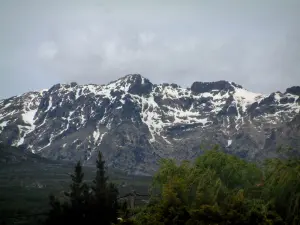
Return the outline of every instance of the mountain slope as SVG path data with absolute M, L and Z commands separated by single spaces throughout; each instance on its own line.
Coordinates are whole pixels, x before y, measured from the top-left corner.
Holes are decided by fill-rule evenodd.
M 17 146 L 21 146 L 33 152 L 52 159 L 72 160 L 83 159 L 86 164 L 94 163 L 96 151 L 101 150 L 106 158 L 109 166 L 133 172 L 153 172 L 156 168 L 158 160 L 163 157 L 172 157 L 178 160 L 191 159 L 202 153 L 198 146 L 206 147 L 212 143 L 219 144 L 225 150 L 246 158 L 253 160 L 261 156 L 268 157 L 269 152 L 274 152 L 274 145 L 271 150 L 267 145 L 269 136 L 276 130 L 287 125 L 300 112 L 300 87 L 292 87 L 287 89 L 285 93 L 278 92 L 267 95 L 253 93 L 234 83 L 225 81 L 209 82 L 194 82 L 190 88 L 183 88 L 175 84 L 153 84 L 147 79 L 137 74 L 131 74 L 105 85 L 79 85 L 75 83 L 55 85 L 48 90 L 27 93 L 0 101 L 0 142 Z
M 8 165 L 21 165 L 25 163 L 33 165 L 35 164 L 46 165 L 54 165 L 59 163 L 57 161 L 53 161 L 49 159 L 43 158 L 36 154 L 34 154 L 21 148 L 12 146 L 8 146 L 1 144 L 0 145 L 0 169 L 1 167 L 5 167 Z

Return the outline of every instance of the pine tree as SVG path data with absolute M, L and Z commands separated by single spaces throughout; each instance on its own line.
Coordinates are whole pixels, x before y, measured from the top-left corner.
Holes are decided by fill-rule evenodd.
M 54 195 L 50 195 L 49 198 L 49 203 L 51 208 L 49 212 L 47 220 L 45 222 L 46 225 L 59 224 L 57 225 L 63 224 L 64 220 L 64 209 L 63 205 Z
M 76 163 L 74 174 L 71 175 L 72 182 L 70 186 L 70 192 L 65 194 L 69 199 L 70 206 L 68 209 L 67 213 L 66 213 L 69 219 L 69 221 L 74 221 L 74 223 L 79 224 L 84 224 L 84 220 L 86 219 L 86 213 L 88 201 L 86 194 L 88 187 L 83 181 L 84 175 L 80 161 L 78 161 L 77 165 Z
M 97 198 L 101 198 L 105 192 L 107 188 L 107 184 L 108 178 L 105 174 L 106 173 L 105 168 L 105 162 L 103 159 L 103 157 L 100 151 L 99 150 L 98 157 L 96 162 L 96 166 L 97 170 L 95 179 L 93 181 L 94 187 L 93 185 L 93 190 Z
M 69 223 L 72 224 L 82 224 L 86 225 L 95 224 L 111 225 L 112 223 L 117 221 L 119 206 L 117 199 L 118 199 L 118 190 L 113 183 L 108 182 L 108 177 L 106 176 L 105 163 L 101 153 L 99 152 L 96 164 L 97 172 L 91 188 L 83 181 L 84 175 L 80 161 L 75 166 L 74 172 L 71 176 L 72 181 L 69 191 L 64 193 L 68 200 L 63 203 L 59 202 L 53 195 L 50 199 L 51 210 L 50 210 L 46 224 L 48 225 L 53 224 L 57 225 Z
M 62 203 L 57 200 L 52 194 L 50 197 L 50 203 L 51 209 L 45 224 L 55 224 L 57 225 L 69 223 L 74 224 L 84 224 L 86 216 L 87 207 L 88 201 L 87 197 L 88 187 L 83 181 L 84 175 L 81 164 L 82 163 L 78 162 L 75 167 L 74 172 L 71 176 L 72 182 L 70 186 L 70 191 L 64 193 L 68 200 Z
M 101 217 L 101 224 L 110 224 L 115 221 L 116 221 L 118 213 L 118 204 L 117 199 L 118 195 L 118 191 L 114 184 L 108 182 L 108 178 L 106 175 L 105 162 L 101 153 L 99 151 L 96 166 L 97 170 L 95 179 L 93 181 L 93 188 L 92 186 L 94 196 L 94 200 L 91 207 L 93 208 L 93 220 L 98 221 Z
M 80 161 L 78 161 L 77 165 L 76 163 L 74 174 L 71 175 L 72 182 L 70 186 L 70 191 L 65 193 L 65 194 L 69 199 L 72 207 L 75 208 L 82 206 L 84 204 L 85 196 L 84 194 L 88 187 L 87 186 L 83 181 L 84 175 Z

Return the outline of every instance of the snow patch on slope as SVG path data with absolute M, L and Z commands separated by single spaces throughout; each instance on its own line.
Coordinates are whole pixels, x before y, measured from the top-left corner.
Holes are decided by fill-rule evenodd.
M 1 131 L 5 126 L 6 128 L 6 126 L 8 122 L 9 121 L 4 121 L 0 123 L 0 125 Z
M 14 145 L 18 146 L 23 144 L 25 140 L 26 135 L 34 130 L 35 128 L 34 122 L 35 122 L 34 118 L 37 111 L 37 109 L 35 109 L 33 110 L 25 111 L 22 115 L 23 120 L 28 126 L 18 126 L 21 134 L 19 139 L 17 143 Z
M 108 133 L 106 132 L 105 132 L 101 134 L 100 133 L 98 129 L 97 131 L 95 131 L 93 132 L 93 136 L 95 144 L 97 143 L 95 142 L 99 142 L 97 144 L 98 147 L 100 145 L 103 139 L 103 137 Z M 91 158 L 93 153 L 97 150 L 97 148 L 93 148 L 89 153 L 89 157 L 88 155 L 86 162 L 87 161 Z
M 259 93 L 254 93 L 241 88 L 235 88 L 234 95 L 233 95 L 235 100 L 237 101 L 242 108 L 243 112 L 246 112 L 247 107 L 255 102 L 260 100 L 264 98 L 265 96 Z
M 53 105 L 52 101 L 52 97 L 50 95 L 49 99 L 49 103 L 47 104 L 49 104 L 46 110 L 46 112 L 50 110 L 52 107 L 52 103 Z
M 33 109 L 35 110 L 26 111 L 23 115 L 22 113 L 23 120 L 25 123 L 30 124 L 30 125 L 34 130 L 34 117 L 37 111 L 37 109 Z
M 232 142 L 232 140 L 228 140 L 227 145 L 227 147 L 231 146 Z

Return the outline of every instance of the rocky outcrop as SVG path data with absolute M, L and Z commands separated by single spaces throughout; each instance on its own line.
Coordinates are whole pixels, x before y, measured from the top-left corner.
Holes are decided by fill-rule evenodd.
M 204 93 L 214 91 L 234 91 L 234 88 L 242 88 L 242 86 L 235 84 L 235 83 L 222 80 L 223 81 L 211 82 L 194 82 L 191 87 L 192 92 L 196 94 Z
M 287 88 L 286 93 L 290 93 L 291 94 L 300 96 L 300 86 L 292 86 L 294 87 Z

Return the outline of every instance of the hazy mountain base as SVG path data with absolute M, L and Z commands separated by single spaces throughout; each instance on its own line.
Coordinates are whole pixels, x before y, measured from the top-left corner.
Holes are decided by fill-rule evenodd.
M 23 170 L 24 166 L 10 166 L 10 168 L 0 169 L 0 218 L 7 221 L 18 220 L 27 221 L 31 219 L 37 220 L 33 218 L 29 215 L 35 214 L 44 213 L 49 209 L 48 202 L 49 193 L 53 193 L 56 195 L 62 195 L 62 191 L 68 187 L 70 180 L 68 173 L 72 171 L 73 167 L 59 168 L 55 167 L 44 169 L 31 167 L 31 169 Z M 140 193 L 147 193 L 151 182 L 151 177 L 135 176 L 126 175 L 119 172 L 110 172 L 110 179 L 117 184 L 121 195 L 124 195 L 132 191 L 133 189 Z M 93 168 L 84 167 L 83 169 L 88 178 L 95 172 Z M 148 200 L 146 196 L 137 200 L 136 205 L 144 204 L 144 200 Z
M 42 158 L 34 154 L 26 152 L 26 156 L 21 149 L 13 147 L 5 147 L 1 146 L 0 151 L 0 218 L 13 225 L 15 221 L 22 224 L 34 224 L 39 219 L 44 219 L 43 214 L 49 210 L 48 199 L 50 193 L 60 196 L 70 183 L 70 179 L 69 174 L 72 173 L 74 164 L 59 163 Z M 131 176 L 121 171 L 109 169 L 108 174 L 110 178 L 117 185 L 121 196 L 131 192 L 133 189 L 140 193 L 147 193 L 151 181 L 151 177 L 139 176 Z M 95 167 L 84 167 L 85 178 L 89 183 L 95 174 Z M 136 204 L 144 204 L 144 200 L 148 198 L 141 198 L 137 200 Z

